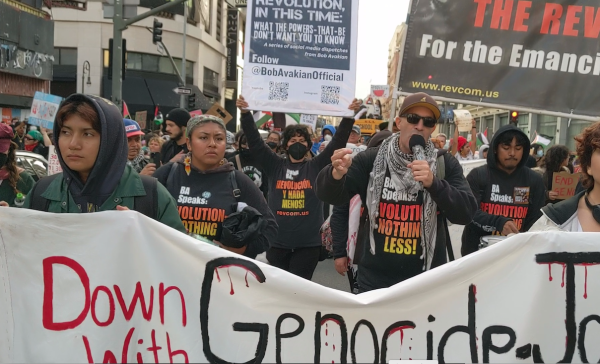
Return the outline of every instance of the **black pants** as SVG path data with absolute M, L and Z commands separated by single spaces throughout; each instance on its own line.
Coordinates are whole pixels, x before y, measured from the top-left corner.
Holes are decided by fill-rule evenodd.
M 271 247 L 267 252 L 267 259 L 271 265 L 289 272 L 300 277 L 310 280 L 318 263 L 321 250 L 321 247 L 314 247 L 294 249 L 284 249 Z

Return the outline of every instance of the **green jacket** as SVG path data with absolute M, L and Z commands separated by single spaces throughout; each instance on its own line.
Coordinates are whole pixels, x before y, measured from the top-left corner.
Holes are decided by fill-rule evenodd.
M 126 166 L 125 170 L 117 187 L 108 199 L 100 206 L 99 211 L 105 211 L 116 210 L 116 206 L 120 205 L 133 210 L 134 201 L 134 197 L 146 195 L 141 178 L 133 169 L 131 166 Z M 62 172 L 41 195 L 41 196 L 50 201 L 48 212 L 57 213 L 79 213 L 81 212 L 67 188 Z M 165 187 L 158 183 L 158 213 L 157 220 L 166 225 L 182 232 L 187 233 L 181 221 L 175 201 Z M 31 195 L 28 195 L 25 202 L 24 208 L 30 208 L 31 204 Z
M 8 180 L 0 181 L 0 201 L 4 201 L 8 203 L 10 207 L 15 207 L 15 201 L 16 195 L 13 189 Z M 17 190 L 23 194 L 23 195 L 27 195 L 32 188 L 35 183 L 35 181 L 28 172 L 22 171 L 19 176 L 19 180 L 17 182 Z

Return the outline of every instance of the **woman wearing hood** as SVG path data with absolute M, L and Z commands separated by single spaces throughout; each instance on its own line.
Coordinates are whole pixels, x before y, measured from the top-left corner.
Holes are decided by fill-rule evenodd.
M 489 145 L 487 144 L 483 144 L 479 149 L 479 155 L 478 153 L 479 159 L 487 159 L 487 155 L 489 150 Z
M 323 142 L 327 141 L 328 142 L 332 140 L 336 132 L 336 128 L 334 126 L 330 125 L 325 125 L 322 130 L 322 136 L 319 142 L 315 143 L 312 148 L 311 151 L 314 155 L 316 155 L 322 152 L 324 148 L 325 147 L 321 148 L 323 144 Z
M 577 154 L 581 162 L 582 183 L 585 190 L 566 200 L 555 204 L 549 204 L 541 209 L 543 215 L 532 227 L 529 231 L 555 231 L 578 232 L 600 232 L 600 121 L 583 130 L 582 135 L 576 136 L 577 146 Z
M 90 95 L 74 94 L 69 97 L 61 104 L 55 119 L 53 137 L 57 155 L 63 172 L 40 180 L 33 188 L 26 200 L 25 207 L 55 213 L 87 213 L 112 210 L 139 210 L 135 203 L 150 194 L 156 196 L 154 219 L 183 232 L 185 231 L 177 213 L 176 204 L 163 186 L 155 183 L 156 191 L 146 191 L 144 181 L 127 162 L 128 148 L 126 134 L 121 113 L 113 103 L 100 97 Z
M 225 152 L 228 144 L 226 126 L 220 118 L 202 115 L 193 117 L 189 120 L 186 130 L 188 154 L 179 161 L 169 163 L 158 169 L 154 175 L 167 189 L 176 200 L 180 216 L 189 234 L 201 236 L 228 250 L 253 258 L 265 251 L 271 241 L 276 237 L 278 228 L 273 215 L 269 209 L 262 193 L 252 180 L 242 172 L 237 170 L 225 158 Z M 255 209 L 261 214 L 266 222 L 263 232 L 258 238 L 239 248 L 226 246 L 221 243 L 224 219 L 238 210 L 239 202 Z

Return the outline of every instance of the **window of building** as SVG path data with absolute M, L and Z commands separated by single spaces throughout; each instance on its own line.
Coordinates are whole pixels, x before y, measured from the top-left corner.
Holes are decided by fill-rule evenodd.
M 540 115 L 538 119 L 539 121 L 539 125 L 537 133 L 546 135 L 552 137 L 552 140 L 550 146 L 554 145 L 555 141 L 557 126 L 557 117 L 553 116 L 545 115 Z
M 216 96 L 219 94 L 219 74 L 205 67 L 204 70 L 204 77 L 203 88 L 205 93 L 209 95 Z
M 213 0 L 201 0 L 201 15 L 202 19 L 203 19 L 205 32 L 209 34 L 212 34 L 211 29 L 212 21 L 211 23 L 212 15 L 212 4 Z
M 530 136 L 529 131 L 529 113 L 520 113 L 518 117 L 518 121 L 517 125 L 526 135 Z
M 570 125 L 567 129 L 567 136 L 566 145 L 570 151 L 576 151 L 576 142 L 574 138 L 582 133 L 584 129 L 593 124 L 591 121 L 572 120 Z
M 155 72 L 169 74 L 177 74 L 177 73 L 170 59 L 166 56 L 147 54 L 132 52 L 128 52 L 126 56 L 127 69 L 132 70 L 136 70 L 150 72 Z M 193 84 L 194 68 L 194 62 L 186 61 L 186 84 Z M 104 67 L 107 68 L 109 64 L 109 54 L 108 50 L 103 50 Z M 180 69 L 181 67 L 181 59 L 174 58 L 175 65 Z
M 167 57 L 160 57 L 159 59 L 158 68 L 158 72 L 163 73 L 167 73 L 172 74 L 170 73 L 175 73 L 173 66 L 169 58 Z
M 217 0 L 217 8 L 216 29 L 216 38 L 218 42 L 223 42 L 222 35 L 222 29 L 223 9 L 223 1 L 221 0 Z
M 58 48 L 54 47 L 54 65 L 60 65 L 77 66 L 77 48 Z
M 127 55 L 127 69 L 134 70 L 141 70 L 143 69 L 142 60 L 142 54 L 138 53 L 128 52 Z

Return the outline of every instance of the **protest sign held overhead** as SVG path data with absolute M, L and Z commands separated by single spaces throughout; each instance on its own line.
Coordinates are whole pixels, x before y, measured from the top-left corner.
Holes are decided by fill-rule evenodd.
M 521 0 L 515 1 L 494 0 L 458 1 L 431 1 L 412 1 L 399 86 L 402 92 L 425 92 L 433 96 L 445 97 L 460 100 L 529 108 L 587 116 L 599 116 L 600 104 L 593 95 L 600 76 L 600 8 L 596 0 L 570 0 L 558 2 L 546 0 L 533 2 Z
M 37 91 L 32 102 L 31 111 L 28 121 L 29 124 L 45 128 L 52 129 L 54 124 L 54 120 L 57 112 L 62 101 L 62 97 L 44 93 Z
M 304 113 L 334 116 L 352 116 L 347 107 L 355 97 L 358 14 L 358 0 L 256 0 L 248 3 L 246 27 L 245 61 L 242 93 L 252 110 L 293 113 Z
M 598 356 L 600 333 L 596 327 L 600 300 L 596 279 L 600 279 L 600 254 L 595 233 L 554 233 L 520 234 L 454 262 L 432 270 L 387 289 L 356 295 L 327 288 L 275 268 L 191 238 L 133 211 L 115 211 L 86 214 L 53 214 L 4 207 L 0 212 L 0 306 L 0 362 L 89 362 L 304 363 L 387 362 L 391 360 L 436 360 L 444 362 L 586 362 Z M 393 238 L 387 248 L 396 251 L 405 247 L 400 239 Z M 23 230 L 21 222 L 34 218 L 36 223 Z
M 389 89 L 390 91 L 389 85 L 371 85 L 371 92 L 370 96 L 373 98 L 388 98 L 389 96 Z

